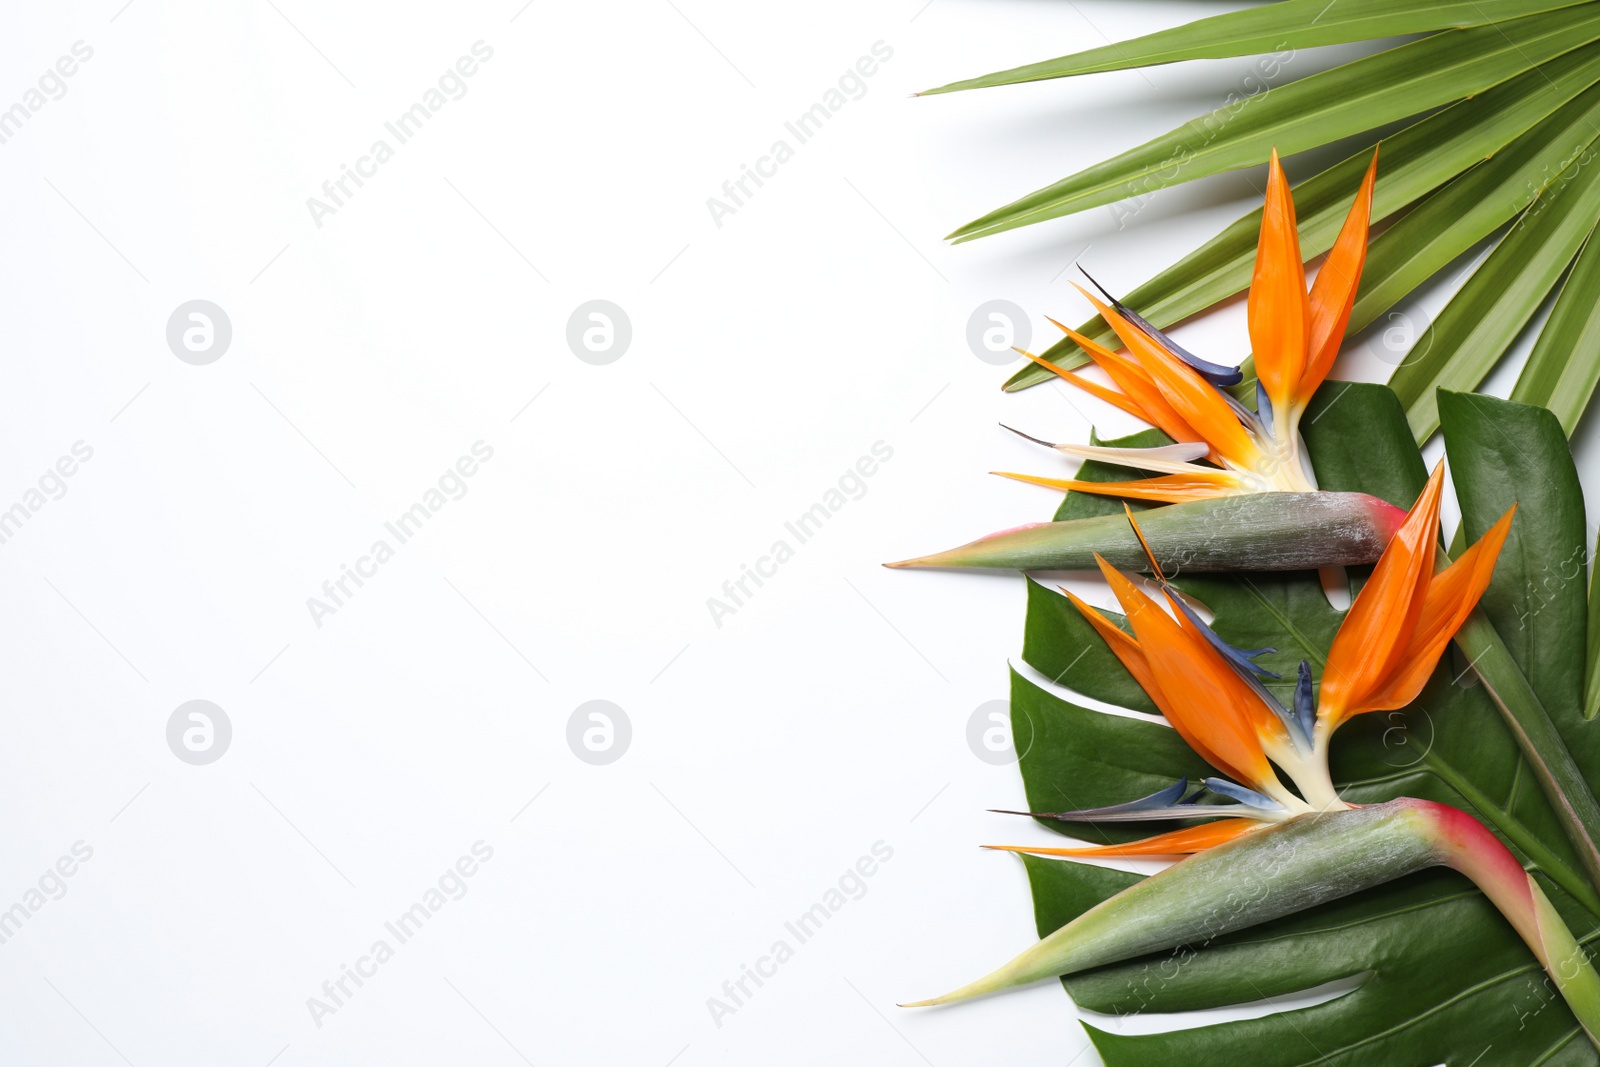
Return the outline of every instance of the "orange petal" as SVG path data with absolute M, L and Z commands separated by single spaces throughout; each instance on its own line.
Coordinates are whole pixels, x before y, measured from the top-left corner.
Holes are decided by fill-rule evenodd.
M 1248 298 L 1249 333 L 1260 382 L 1273 402 L 1287 407 L 1292 402 L 1306 365 L 1309 310 L 1303 263 L 1300 252 L 1295 211 L 1287 180 L 1274 148 L 1270 162 L 1263 217 L 1254 272 Z
M 1203 648 L 1208 655 L 1197 658 L 1198 671 L 1194 678 L 1195 685 L 1207 693 L 1210 703 L 1236 709 L 1250 728 L 1258 743 L 1269 741 L 1279 745 L 1288 743 L 1287 729 L 1278 714 L 1268 707 L 1236 670 L 1223 659 L 1187 616 L 1180 611 L 1176 620 L 1198 648 Z M 1169 599 L 1175 595 L 1169 592 Z
M 1515 510 L 1514 504 L 1490 530 L 1446 569 L 1432 577 L 1416 627 L 1400 661 L 1400 668 L 1380 690 L 1364 701 L 1360 711 L 1392 710 L 1403 707 L 1416 698 L 1432 673 L 1446 646 L 1474 608 L 1490 581 L 1503 544 L 1508 534 Z
M 1184 607 L 1170 586 L 1130 506 L 1124 501 L 1125 514 L 1173 610 L 1174 619 L 1191 642 L 1196 653 L 1194 660 L 1196 674 L 1191 677 L 1198 682 L 1212 705 L 1235 710 L 1252 729 L 1256 738 L 1264 744 L 1270 740 L 1276 746 L 1288 741 L 1287 730 L 1280 715 L 1266 704 L 1257 691 L 1219 654 L 1211 637 Z
M 1172 355 L 1111 308 L 1082 288 L 1078 288 L 1113 329 L 1177 414 L 1221 455 L 1247 466 L 1253 466 L 1259 450 L 1244 429 L 1234 411 L 1217 391 L 1191 368 Z
M 983 846 L 990 849 L 1048 856 L 1085 857 L 1115 857 L 1193 854 L 1227 842 L 1260 828 L 1263 824 L 1244 818 L 1226 818 L 1161 834 L 1127 844 L 1062 848 L 1019 846 Z
M 1099 611 L 1069 591 L 1061 589 L 1071 603 L 1099 634 L 1133 677 L 1147 693 L 1156 686 L 1142 650 L 1135 639 L 1102 615 Z
M 1033 354 L 1020 349 L 1015 350 L 1033 362 L 1051 371 L 1064 380 L 1084 391 L 1146 422 L 1154 423 L 1154 419 L 1129 396 L 1115 391 Z
M 1047 318 L 1083 349 L 1112 379 L 1115 384 L 1146 413 L 1142 418 L 1159 428 L 1175 441 L 1202 441 L 1202 437 L 1169 403 L 1161 390 L 1137 361 L 1114 352 L 1054 320 Z
M 1129 672 L 1191 749 L 1209 764 L 1232 777 L 1240 778 L 1240 773 L 1208 748 L 1203 740 L 1192 732 L 1182 715 L 1169 708 L 1167 700 L 1155 678 L 1142 649 L 1136 640 L 1107 619 L 1098 611 L 1064 588 L 1064 593 L 1083 616 L 1096 630 Z
M 1273 792 L 1280 788 L 1248 711 L 1232 699 L 1233 692 L 1222 680 L 1225 674 L 1237 680 L 1229 666 L 1204 638 L 1190 633 L 1116 569 L 1097 556 L 1097 561 L 1125 611 L 1161 696 L 1150 695 L 1186 741 L 1194 737 L 1201 747 L 1224 762 L 1213 764 L 1256 789 Z
M 1323 676 L 1318 715 L 1333 726 L 1368 707 L 1368 701 L 1404 668 L 1403 660 L 1422 612 L 1433 569 L 1438 537 L 1438 515 L 1444 467 L 1439 463 L 1415 505 L 1391 540 L 1341 624 L 1330 649 Z
M 1231 472 L 1219 471 L 1214 474 L 1174 474 L 1139 480 L 1099 482 L 1049 478 L 1009 472 L 993 472 L 1006 478 L 1054 489 L 1169 503 L 1179 503 L 1230 495 L 1243 491 L 1242 483 Z
M 1376 149 L 1367 172 L 1337 239 L 1316 278 L 1309 297 L 1310 325 L 1307 362 L 1296 389 L 1296 402 L 1305 403 L 1322 383 L 1337 357 L 1357 292 L 1366 256 L 1371 205 L 1376 176 L 1377 154 Z

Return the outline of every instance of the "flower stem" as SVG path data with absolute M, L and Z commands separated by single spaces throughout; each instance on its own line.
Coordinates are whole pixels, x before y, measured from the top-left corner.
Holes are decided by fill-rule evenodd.
M 1527 681 L 1497 631 L 1481 610 L 1475 610 L 1455 637 L 1514 736 L 1583 865 L 1592 885 L 1600 890 L 1600 805 L 1540 700 Z
M 1458 809 L 1430 802 L 1410 801 L 1435 827 L 1435 845 L 1440 862 L 1467 876 L 1492 901 L 1528 944 L 1594 1045 L 1600 1049 L 1600 976 L 1595 972 L 1586 949 L 1580 945 L 1542 890 L 1511 853 L 1482 823 Z

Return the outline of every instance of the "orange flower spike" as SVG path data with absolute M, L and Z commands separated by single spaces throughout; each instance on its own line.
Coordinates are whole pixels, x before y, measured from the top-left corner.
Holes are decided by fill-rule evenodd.
M 1111 565 L 1099 559 L 1101 569 L 1128 618 L 1162 697 L 1158 705 L 1187 741 L 1190 734 L 1221 761 L 1217 768 L 1281 802 L 1286 794 L 1264 752 L 1260 737 L 1242 709 L 1222 696 L 1217 681 L 1219 671 L 1230 670 L 1204 639 L 1189 634 L 1178 622 Z
M 1295 401 L 1306 366 L 1309 318 L 1309 304 L 1294 207 L 1288 183 L 1274 148 L 1271 158 L 1255 268 L 1248 297 L 1248 326 L 1258 377 L 1277 413 L 1286 414 Z
M 1185 470 L 1168 465 L 1146 469 L 1153 473 L 1193 475 L 1207 468 L 1196 465 L 1203 459 L 1236 475 L 1207 494 L 1203 482 L 1155 486 L 1142 493 L 1102 490 L 1105 494 L 1168 502 L 1184 502 L 1248 492 L 1310 493 L 1318 489 L 1298 426 L 1307 404 L 1335 363 L 1358 291 L 1366 257 L 1377 170 L 1375 153 L 1309 295 L 1291 190 L 1276 151 L 1271 157 L 1254 269 L 1248 297 L 1248 324 L 1258 372 L 1256 410 L 1252 410 L 1227 391 L 1243 383 L 1241 369 L 1192 354 L 1089 277 L 1100 297 L 1077 287 L 1121 340 L 1122 350 L 1117 352 L 1054 321 L 1112 379 L 1112 390 L 1030 356 L 1069 382 L 1162 430 L 1173 442 L 1206 444 L 1208 455 L 1185 456 Z M 1114 461 L 1113 457 L 1074 452 L 1081 457 Z
M 1323 382 L 1337 357 L 1356 296 L 1366 257 L 1370 214 L 1377 171 L 1376 151 L 1341 230 L 1312 287 L 1309 299 L 1310 326 L 1306 364 L 1295 392 L 1294 403 L 1302 408 Z
M 1448 643 L 1475 607 L 1490 581 L 1499 555 L 1509 531 L 1515 510 L 1515 504 L 1499 521 L 1445 570 L 1434 575 L 1428 585 L 1422 609 L 1414 631 L 1399 662 L 1399 669 L 1358 711 L 1382 711 L 1402 708 L 1416 698 L 1431 675 Z
M 1162 430 L 1175 441 L 1200 441 L 1205 440 L 1171 405 L 1145 369 L 1135 360 L 1110 350 L 1047 316 L 1048 320 L 1081 347 L 1128 397 L 1143 410 L 1143 419 Z
M 1239 777 L 1239 772 L 1209 749 L 1201 739 L 1193 734 L 1182 714 L 1169 709 L 1167 701 L 1155 679 L 1143 651 L 1136 640 L 1103 616 L 1100 612 L 1067 590 L 1061 590 L 1081 614 L 1099 634 L 1139 685 L 1152 700 L 1189 747 L 1207 763 L 1230 776 Z
M 1236 766 L 1215 752 L 1196 728 L 1183 708 L 1174 706 L 1162 690 L 1138 641 L 1121 630 L 1090 606 L 1068 592 L 1070 600 L 1098 632 L 1188 746 L 1213 767 L 1235 779 L 1248 780 L 1247 776 Z M 1159 613 L 1160 609 L 1130 582 L 1124 592 L 1130 599 L 1123 604 L 1138 602 L 1141 597 L 1149 608 Z M 1111 573 L 1117 572 L 1101 560 L 1102 570 Z
M 1159 692 L 1142 650 L 1135 639 L 1102 615 L 1099 611 L 1063 587 L 1063 592 L 1078 611 L 1092 626 L 1143 689 L 1155 699 L 1154 693 Z
M 1013 846 L 982 846 L 989 849 L 1047 856 L 1078 857 L 1082 858 L 1181 855 L 1204 851 L 1260 828 L 1263 824 L 1241 818 L 1226 818 L 1123 844 L 1072 848 Z
M 1148 412 L 1127 395 L 1116 391 L 1059 366 L 1019 348 L 1014 350 L 1078 388 L 1146 422 L 1155 422 Z
M 1192 369 L 1168 353 L 1114 310 L 1081 287 L 1075 286 L 1106 320 L 1177 413 L 1220 455 L 1242 466 L 1251 466 L 1260 455 L 1260 448 L 1248 435 L 1234 411 L 1216 390 Z
M 1399 668 L 1424 606 L 1428 586 L 1433 574 L 1438 534 L 1438 514 L 1443 482 L 1443 463 L 1437 466 L 1415 505 L 1391 540 L 1341 624 L 1330 649 L 1323 674 L 1318 713 L 1318 732 L 1329 733 L 1352 715 L 1366 709 L 1367 702 Z
M 1276 753 L 1284 751 L 1291 743 L 1285 724 L 1256 694 L 1237 672 L 1216 654 L 1191 620 L 1180 612 L 1177 617 L 1178 625 L 1187 633 L 1194 644 L 1212 653 L 1204 658 L 1196 657 L 1196 684 L 1212 693 L 1212 702 L 1236 709 L 1266 750 Z M 1168 598 L 1174 598 L 1175 594 L 1168 592 Z

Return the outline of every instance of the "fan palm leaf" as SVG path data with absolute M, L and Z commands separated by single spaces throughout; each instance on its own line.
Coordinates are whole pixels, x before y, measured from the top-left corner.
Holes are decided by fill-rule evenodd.
M 1388 226 L 1374 241 L 1346 336 L 1370 327 L 1459 257 L 1490 240 L 1493 247 L 1430 328 L 1419 333 L 1392 382 L 1419 441 L 1438 429 L 1435 388 L 1470 389 L 1480 384 L 1534 320 L 1541 305 L 1557 292 L 1556 307 L 1516 387 L 1517 400 L 1550 405 L 1570 435 L 1600 380 L 1600 251 L 1588 239 L 1600 214 L 1600 181 L 1593 166 L 1600 130 L 1600 1 L 1516 0 L 1423 3 L 1400 0 L 1281 0 L 1094 49 L 941 86 L 930 95 L 1186 61 L 1274 53 L 1279 68 L 1301 48 L 1423 34 L 1353 61 L 1239 98 L 1166 133 L 1006 204 L 955 230 L 949 238 L 963 242 L 1111 204 L 1136 203 L 1170 186 L 1259 164 L 1274 148 L 1286 157 L 1410 121 L 1382 142 L 1383 175 L 1372 195 L 1372 220 Z M 1258 209 L 1123 297 L 1157 328 L 1169 327 L 1247 289 L 1262 215 Z M 1329 251 L 1370 155 L 1370 145 L 1294 186 L 1301 254 L 1309 261 Z M 1040 358 L 1068 370 L 1087 362 L 1081 347 L 1066 337 Z M 1035 361 L 1014 375 L 1005 387 L 1014 391 L 1052 378 L 1051 369 Z M 1098 344 L 1113 343 L 1115 332 L 1097 315 L 1076 332 Z M 1243 390 L 1255 391 L 1247 363 Z

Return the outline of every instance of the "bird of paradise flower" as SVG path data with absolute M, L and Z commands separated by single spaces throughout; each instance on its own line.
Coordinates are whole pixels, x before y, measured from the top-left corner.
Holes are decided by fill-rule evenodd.
M 1065 857 L 1181 856 L 1180 862 L 1094 906 L 994 972 L 947 994 L 905 1006 L 938 1005 L 1139 956 L 1276 918 L 1433 866 L 1449 866 L 1471 879 L 1527 942 L 1595 1046 L 1600 1047 L 1600 975 L 1539 886 L 1505 845 L 1472 816 L 1448 805 L 1408 798 L 1361 806 L 1340 798 L 1327 767 L 1334 731 L 1356 715 L 1401 708 L 1414 701 L 1487 587 L 1513 519 L 1514 507 L 1451 564 L 1438 570 L 1442 463 L 1402 522 L 1373 524 L 1392 533 L 1334 637 L 1319 688 L 1303 660 L 1287 707 L 1262 682 L 1272 676 L 1253 661 L 1265 650 L 1239 650 L 1214 632 L 1169 582 L 1130 509 L 1126 515 L 1156 586 L 1154 597 L 1097 553 L 1093 557 L 1125 613 L 1131 634 L 1069 592 L 1072 602 L 1189 746 L 1219 773 L 1191 792 L 1187 780 L 1119 804 L 1067 812 L 1019 813 L 1068 822 L 1203 821 L 1127 844 L 1073 847 L 991 846 L 1010 851 Z M 1107 303 L 1085 292 L 1128 349 L 1121 355 L 1067 330 L 1112 380 L 1115 390 L 1046 362 L 1062 378 L 1164 431 L 1176 443 L 1149 449 L 1053 444 L 1070 455 L 1153 472 L 1156 478 L 1103 482 L 1006 475 L 1049 487 L 1165 503 L 1157 512 L 1176 533 L 1185 527 L 1173 518 L 1212 499 L 1254 494 L 1314 494 L 1317 485 L 1299 435 L 1299 420 L 1337 355 L 1364 264 L 1376 155 L 1326 263 L 1308 294 L 1288 182 L 1274 151 L 1247 316 L 1258 376 L 1254 411 L 1225 390 L 1243 381 L 1242 371 L 1197 358 L 1107 293 Z M 1037 528 L 1023 528 L 905 565 L 1008 566 L 1011 543 L 1038 542 Z
M 1291 706 L 1285 707 L 1263 684 L 1252 653 L 1234 647 L 1210 629 L 1152 563 L 1160 599 L 1108 564 L 1101 567 L 1134 632 L 1130 635 L 1074 595 L 1072 601 L 1192 749 L 1221 774 L 1190 794 L 1187 781 L 1120 804 L 1076 811 L 1024 814 L 1070 822 L 1201 819 L 1200 824 L 1121 845 L 1071 847 L 991 846 L 1003 850 L 1061 857 L 1188 856 L 1172 866 L 1094 907 L 994 972 L 950 993 L 905 1007 L 943 1004 L 1128 958 L 1289 914 L 1429 866 L 1448 866 L 1469 877 L 1504 914 L 1538 958 L 1592 1040 L 1600 1036 L 1600 975 L 1541 889 L 1505 845 L 1472 816 L 1448 805 L 1407 798 L 1362 807 L 1340 799 L 1327 768 L 1328 748 L 1335 730 L 1358 714 L 1402 708 L 1417 697 L 1450 641 L 1486 589 L 1513 518 L 1513 508 L 1450 565 L 1436 572 L 1442 463 L 1356 597 L 1332 641 L 1319 693 L 1303 660 Z M 1196 803 L 1206 791 L 1225 803 Z
M 1119 354 L 1051 319 L 1105 371 L 1115 389 L 1025 352 L 1026 356 L 1081 389 L 1163 430 L 1175 443 L 1143 450 L 1055 443 L 1050 446 L 1080 459 L 1097 459 L 1158 473 L 1159 477 L 1128 481 L 1093 482 L 1000 472 L 1003 476 L 1054 488 L 1172 503 L 1254 492 L 1309 492 L 1318 488 L 1299 434 L 1300 416 L 1336 361 L 1365 262 L 1371 201 L 1378 167 L 1375 154 L 1335 243 L 1308 294 L 1293 200 L 1275 150 L 1270 160 L 1262 226 L 1247 306 L 1250 338 L 1258 372 L 1254 411 L 1225 390 L 1242 382 L 1242 370 L 1200 359 L 1102 289 L 1105 302 L 1078 286 L 1128 349 Z

